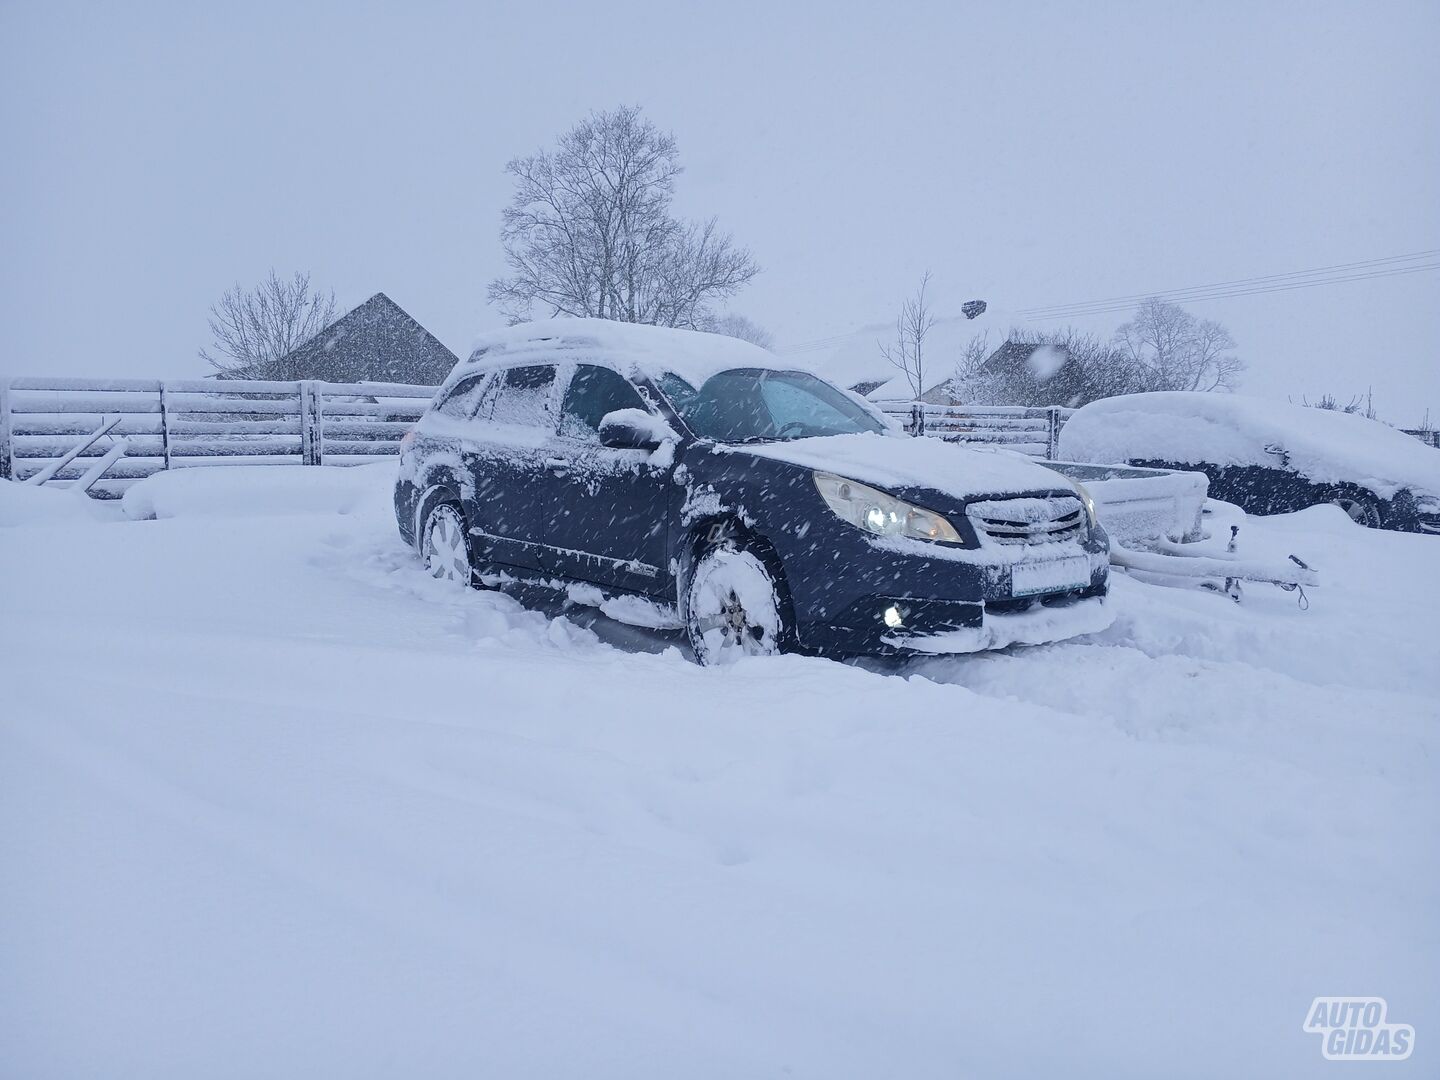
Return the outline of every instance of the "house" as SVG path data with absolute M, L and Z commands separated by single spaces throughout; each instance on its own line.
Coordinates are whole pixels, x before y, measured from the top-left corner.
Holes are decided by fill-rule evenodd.
M 983 354 L 992 342 L 1001 342 L 985 363 L 1006 350 L 1016 335 L 1014 315 L 993 308 L 984 301 L 973 300 L 961 305 L 961 316 L 937 319 L 925 341 L 925 388 L 919 399 L 929 404 L 952 405 L 965 403 L 956 387 L 957 370 L 965 355 Z M 836 338 L 828 339 L 820 349 L 807 348 L 796 356 L 800 362 L 847 389 L 878 404 L 909 402 L 916 398 L 907 375 L 885 358 L 881 349 L 895 337 L 894 325 L 879 324 Z
M 244 377 L 260 379 L 314 379 L 332 382 L 387 382 L 420 385 L 441 384 L 459 359 L 413 318 L 382 292 L 374 295 L 281 359 L 261 366 Z
M 996 378 L 1006 382 L 1017 381 L 1045 382 L 1060 372 L 1070 360 L 1069 349 L 1064 345 L 1046 344 L 1012 339 L 1004 342 L 980 364 L 979 371 L 981 375 Z

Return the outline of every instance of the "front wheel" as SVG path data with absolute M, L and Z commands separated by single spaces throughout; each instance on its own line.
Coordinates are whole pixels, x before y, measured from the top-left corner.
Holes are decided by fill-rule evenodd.
M 707 665 L 732 662 L 742 656 L 772 655 L 781 652 L 782 617 L 778 584 L 763 560 L 754 552 L 723 545 L 706 551 L 695 567 L 688 590 L 686 623 L 689 640 L 698 663 Z
M 452 503 L 440 503 L 431 509 L 426 517 L 422 532 L 421 554 L 427 571 L 435 578 L 470 586 L 474 580 L 468 532 L 460 508 Z

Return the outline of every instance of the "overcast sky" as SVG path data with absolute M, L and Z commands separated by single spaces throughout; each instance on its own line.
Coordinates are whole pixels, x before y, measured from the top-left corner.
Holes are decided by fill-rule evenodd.
M 886 320 L 927 268 L 942 313 L 978 296 L 1007 311 L 1262 276 L 1440 248 L 1440 3 L 977 3 L 541 4 L 88 4 L 0 0 L 0 373 L 165 376 L 201 373 L 207 307 L 231 284 L 305 268 L 347 307 L 383 290 L 457 351 L 502 319 L 485 301 L 485 284 L 500 271 L 499 210 L 508 197 L 505 160 L 538 149 L 590 109 L 635 102 L 678 138 L 685 167 L 677 200 L 687 214 L 714 215 L 754 252 L 765 271 L 732 306 L 773 330 L 782 348 Z M 1251 367 L 1242 389 L 1267 396 L 1373 393 L 1382 416 L 1406 424 L 1440 416 L 1440 271 L 1200 303 L 1191 310 L 1229 325 Z M 1109 332 L 1124 316 L 1110 313 L 1084 325 Z

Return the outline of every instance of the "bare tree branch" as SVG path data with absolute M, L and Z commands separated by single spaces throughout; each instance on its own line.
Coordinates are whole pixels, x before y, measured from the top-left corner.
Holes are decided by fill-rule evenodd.
M 923 276 L 917 293 L 903 303 L 896 325 L 896 342 L 891 345 L 880 344 L 881 355 L 904 374 L 911 389 L 913 398 L 918 400 L 926 390 L 925 360 L 924 347 L 926 338 L 935 321 L 926 296 L 931 274 L 927 271 Z
M 1227 330 L 1220 324 L 1211 320 L 1199 321 L 1178 305 L 1151 297 L 1141 303 L 1134 318 L 1116 331 L 1115 343 L 1137 371 L 1146 390 L 1189 390 L 1210 391 L 1235 389 L 1245 368 L 1245 363 L 1233 354 L 1236 344 Z
M 686 224 L 669 213 L 675 177 L 681 172 L 675 139 L 643 118 L 639 107 L 622 107 L 611 112 L 594 113 L 562 136 L 554 149 L 511 161 L 506 168 L 517 184 L 511 203 L 502 213 L 501 237 L 509 273 L 491 283 L 488 296 L 514 323 L 531 318 L 537 306 L 547 315 L 569 315 L 698 328 L 713 317 L 711 305 L 736 293 L 759 272 L 753 258 L 713 221 Z
M 280 280 L 272 269 L 266 280 L 253 289 L 245 290 L 237 283 L 212 307 L 208 323 L 213 339 L 211 347 L 199 351 L 199 356 L 216 369 L 237 378 L 265 377 L 284 381 L 310 377 L 281 361 L 336 320 L 335 294 L 311 293 L 309 274 L 298 272 L 288 281 Z
M 746 317 L 737 313 L 728 313 L 709 319 L 700 329 L 746 341 L 768 350 L 773 348 L 773 335 Z

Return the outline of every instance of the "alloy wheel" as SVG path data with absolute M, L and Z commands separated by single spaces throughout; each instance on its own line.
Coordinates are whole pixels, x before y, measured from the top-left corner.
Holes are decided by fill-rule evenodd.
M 696 658 L 703 664 L 727 663 L 744 656 L 772 655 L 780 651 L 780 609 L 775 583 L 763 561 L 753 552 L 723 548 L 709 551 L 697 565 L 689 592 L 687 627 Z
M 427 520 L 424 549 L 425 566 L 429 573 L 437 579 L 461 583 L 467 586 L 471 583 L 471 567 L 468 542 L 465 533 L 464 522 L 459 512 L 453 505 L 443 504 L 432 511 Z

